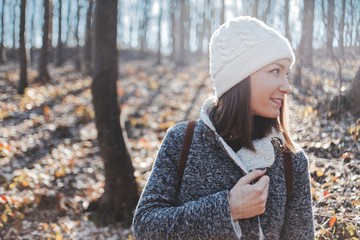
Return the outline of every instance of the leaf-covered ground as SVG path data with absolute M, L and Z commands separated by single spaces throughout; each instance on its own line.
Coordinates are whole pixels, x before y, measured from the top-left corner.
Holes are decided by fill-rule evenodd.
M 71 65 L 58 68 L 50 68 L 52 82 L 46 85 L 31 85 L 23 96 L 17 95 L 15 88 L 20 74 L 14 65 L 8 64 L 0 67 L 0 239 L 132 239 L 131 231 L 118 224 L 98 229 L 88 218 L 88 214 L 85 210 L 91 201 L 102 195 L 104 181 L 103 168 L 96 139 L 96 131 L 93 121 L 94 114 L 91 103 L 90 78 L 75 71 Z M 311 162 L 310 168 L 317 239 L 359 239 L 360 218 L 360 146 L 358 139 L 360 132 L 360 121 L 345 111 L 335 118 L 333 113 L 327 110 L 331 99 L 337 94 L 336 65 L 330 61 L 315 61 L 313 68 L 307 68 L 303 71 L 304 88 L 294 89 L 291 99 L 292 126 L 295 139 L 306 151 Z M 197 118 L 202 102 L 213 92 L 206 62 L 200 62 L 190 67 L 178 68 L 168 64 L 153 67 L 151 60 L 126 62 L 121 60 L 118 94 L 134 166 L 136 170 L 135 175 L 140 187 L 144 186 L 158 149 L 166 130 L 175 123 L 184 120 Z M 360 63 L 358 60 L 347 60 L 343 65 L 344 87 L 348 86 Z M 35 76 L 35 72 L 30 71 L 30 80 Z

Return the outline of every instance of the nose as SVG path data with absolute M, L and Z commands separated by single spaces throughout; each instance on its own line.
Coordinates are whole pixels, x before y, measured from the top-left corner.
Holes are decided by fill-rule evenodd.
M 279 89 L 282 93 L 286 94 L 290 94 L 292 91 L 292 89 L 289 83 L 287 78 L 284 78 L 283 82 L 282 80 L 280 87 L 279 85 Z

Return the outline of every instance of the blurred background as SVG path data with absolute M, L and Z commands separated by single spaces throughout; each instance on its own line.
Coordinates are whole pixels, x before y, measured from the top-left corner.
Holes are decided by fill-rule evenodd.
M 167 129 L 179 122 L 198 118 L 202 102 L 214 92 L 208 72 L 208 44 L 212 33 L 224 22 L 240 15 L 248 15 L 259 18 L 285 35 L 290 41 L 296 54 L 296 63 L 288 76 L 293 88 L 290 101 L 292 135 L 309 156 L 316 239 L 359 239 L 360 217 L 360 53 L 360 1 L 352 0 L 157 0 L 0 0 L 0 239 L 132 239 L 131 219 L 138 197 L 146 183 L 158 150 Z
M 281 32 L 288 38 L 294 48 L 298 50 L 303 40 L 307 53 L 314 49 L 329 50 L 334 47 L 338 57 L 343 57 L 345 53 L 354 57 L 359 53 L 360 2 L 355 0 L 312 0 L 308 1 L 298 0 L 291 0 L 281 1 L 277 0 L 263 1 L 258 0 L 244 1 L 218 0 L 214 1 L 206 0 L 169 0 L 165 1 L 155 0 L 119 0 L 117 20 L 117 40 L 118 48 L 123 50 L 136 49 L 143 53 L 160 51 L 161 56 L 171 56 L 177 63 L 186 62 L 190 59 L 192 54 L 207 54 L 208 40 L 215 29 L 225 21 L 240 15 L 250 15 L 260 19 Z M 91 0 L 54 0 L 50 1 L 49 13 L 44 20 L 44 1 L 38 0 L 2 0 L 0 4 L 1 13 L 0 44 L 1 56 L 0 61 L 15 61 L 19 59 L 16 49 L 20 47 L 20 16 L 21 8 L 26 8 L 25 25 L 25 45 L 29 52 L 31 66 L 35 67 L 37 62 L 37 50 L 43 46 L 44 21 L 50 21 L 48 33 L 52 57 L 48 60 L 58 63 L 68 60 L 76 61 L 80 57 L 81 62 L 92 61 L 86 56 L 91 56 L 93 39 L 95 1 Z

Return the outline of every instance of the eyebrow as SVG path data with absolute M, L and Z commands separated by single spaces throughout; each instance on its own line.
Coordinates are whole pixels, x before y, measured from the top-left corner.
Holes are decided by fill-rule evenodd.
M 283 69 L 285 70 L 289 70 L 286 66 L 277 62 L 272 63 L 276 65 L 277 65 Z

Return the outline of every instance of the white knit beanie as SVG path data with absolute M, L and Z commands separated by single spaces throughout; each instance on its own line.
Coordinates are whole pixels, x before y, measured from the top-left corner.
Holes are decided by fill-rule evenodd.
M 218 28 L 211 37 L 209 49 L 210 57 L 210 75 L 214 82 L 215 94 L 218 99 L 221 96 L 227 91 L 240 82 L 258 70 L 275 61 L 285 58 L 291 60 L 291 67 L 295 60 L 293 51 L 288 40 L 277 31 L 269 27 L 263 22 L 255 18 L 242 16 L 229 21 Z

